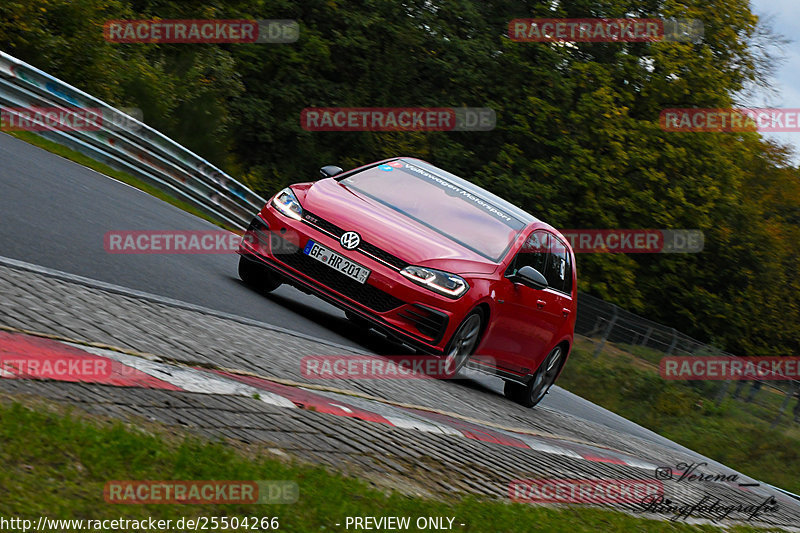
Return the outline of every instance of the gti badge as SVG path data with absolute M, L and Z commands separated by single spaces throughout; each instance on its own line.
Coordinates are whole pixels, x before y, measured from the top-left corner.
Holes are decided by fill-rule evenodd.
M 360 237 L 358 233 L 353 231 L 346 231 L 340 238 L 340 243 L 343 248 L 348 250 L 352 250 L 358 247 L 361 241 Z

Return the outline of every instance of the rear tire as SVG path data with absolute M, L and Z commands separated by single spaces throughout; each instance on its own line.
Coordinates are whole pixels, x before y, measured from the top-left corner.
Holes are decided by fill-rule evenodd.
M 540 366 L 526 385 L 510 381 L 506 381 L 504 385 L 504 395 L 509 399 L 526 407 L 533 407 L 541 402 L 551 387 L 553 385 L 563 363 L 566 355 L 562 346 L 558 344 L 543 361 Z
M 273 291 L 279 287 L 283 282 L 279 275 L 274 273 L 265 266 L 255 261 L 244 256 L 240 256 L 238 270 L 239 276 L 244 283 L 260 292 L 268 293 Z

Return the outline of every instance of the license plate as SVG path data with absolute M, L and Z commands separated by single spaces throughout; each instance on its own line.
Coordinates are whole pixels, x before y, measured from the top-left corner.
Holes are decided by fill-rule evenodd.
M 309 240 L 303 251 L 307 255 L 321 262 L 347 276 L 361 283 L 365 283 L 371 272 L 370 270 L 325 247 L 318 244 L 313 241 Z

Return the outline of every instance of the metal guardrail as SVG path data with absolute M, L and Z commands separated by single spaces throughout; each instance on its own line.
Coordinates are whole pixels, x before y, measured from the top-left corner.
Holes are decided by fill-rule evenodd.
M 714 346 L 701 342 L 665 325 L 652 321 L 620 308 L 615 305 L 587 294 L 579 293 L 575 333 L 593 340 L 595 357 L 612 346 L 647 360 L 654 365 L 658 365 L 661 358 L 669 356 L 696 357 L 717 356 L 734 358 L 733 355 Z M 702 394 L 717 404 L 726 399 L 738 400 L 742 406 L 750 408 L 753 415 L 770 422 L 772 427 L 800 419 L 800 382 L 789 380 L 759 380 L 710 382 Z M 796 403 L 790 413 L 789 408 L 794 398 Z
M 174 197 L 181 199 L 213 218 L 239 228 L 244 228 L 266 200 L 223 171 L 154 129 L 104 102 L 4 52 L 0 52 L 0 103 L 9 113 L 15 113 L 14 108 L 55 108 L 67 111 L 77 108 L 125 119 L 111 123 L 101 119 L 101 126 L 94 131 L 80 131 L 76 129 L 41 129 L 37 133 L 50 140 L 75 150 L 115 169 L 126 172 Z

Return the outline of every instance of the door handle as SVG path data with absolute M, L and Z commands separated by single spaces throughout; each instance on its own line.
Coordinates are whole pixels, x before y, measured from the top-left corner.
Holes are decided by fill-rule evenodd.
M 562 308 L 562 310 L 563 316 L 568 317 L 571 312 L 571 310 L 567 308 Z
M 536 301 L 537 308 L 541 309 L 542 308 L 546 305 L 546 301 L 540 299 Z

